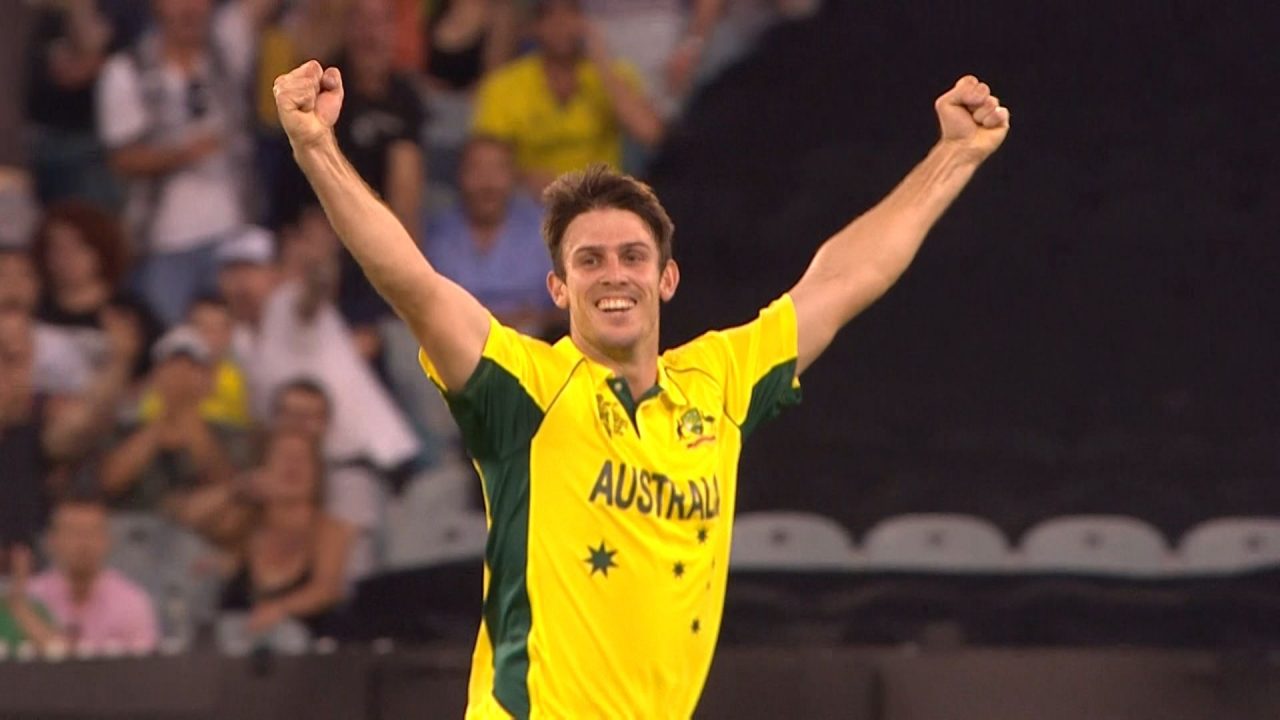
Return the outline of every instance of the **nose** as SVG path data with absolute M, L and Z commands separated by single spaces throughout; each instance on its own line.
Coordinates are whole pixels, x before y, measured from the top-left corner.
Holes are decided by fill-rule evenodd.
M 608 285 L 614 285 L 623 284 L 626 279 L 623 269 L 623 264 L 620 258 L 611 255 L 605 257 L 602 277 L 602 281 Z

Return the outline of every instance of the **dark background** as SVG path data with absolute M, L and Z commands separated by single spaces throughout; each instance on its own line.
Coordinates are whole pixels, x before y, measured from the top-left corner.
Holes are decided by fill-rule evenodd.
M 1106 3 L 1104 8 L 1060 0 L 932 3 L 924 7 L 831 0 L 817 18 L 772 30 L 757 53 L 700 98 L 655 163 L 652 181 L 677 224 L 676 251 L 685 282 L 663 316 L 664 343 L 680 343 L 707 329 L 741 323 L 798 279 L 819 243 L 884 195 L 927 151 L 937 135 L 932 100 L 966 72 L 988 81 L 1014 117 L 1011 136 L 934 230 L 912 268 L 886 297 L 853 322 L 804 378 L 805 402 L 756 434 L 743 458 L 739 510 L 796 509 L 833 514 L 858 534 L 886 515 L 923 511 L 969 512 L 991 518 L 1015 537 L 1040 518 L 1070 513 L 1117 512 L 1149 519 L 1173 538 L 1199 520 L 1223 514 L 1280 514 L 1280 152 L 1279 13 L 1267 3 Z

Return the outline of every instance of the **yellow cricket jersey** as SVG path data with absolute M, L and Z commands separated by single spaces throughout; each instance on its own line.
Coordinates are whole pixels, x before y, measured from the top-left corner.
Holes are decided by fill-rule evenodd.
M 606 163 L 617 169 L 622 161 L 621 130 L 597 70 L 589 61 L 580 62 L 577 69 L 578 90 L 565 104 L 561 104 L 550 89 L 540 56 L 534 53 L 514 61 L 496 70 L 480 84 L 476 98 L 473 131 L 499 137 L 512 143 L 515 147 L 517 164 L 521 169 L 548 171 L 558 174 L 582 169 L 593 163 Z M 635 86 L 640 87 L 639 77 L 629 66 L 619 63 L 615 69 Z
M 693 714 L 709 669 L 720 624 L 727 577 L 739 455 L 744 438 L 763 421 L 798 400 L 796 310 L 786 294 L 746 325 L 710 333 L 660 355 L 657 385 L 637 399 L 607 368 L 586 358 L 567 337 L 552 345 L 519 334 L 493 320 L 478 368 L 462 389 L 443 389 L 482 479 L 490 532 L 486 552 L 483 617 L 473 658 L 467 718 L 688 718 Z M 429 377 L 444 387 L 425 352 L 420 359 Z

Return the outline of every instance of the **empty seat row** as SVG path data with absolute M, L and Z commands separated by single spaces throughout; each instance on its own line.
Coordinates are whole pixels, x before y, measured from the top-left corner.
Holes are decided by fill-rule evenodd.
M 1030 572 L 1159 576 L 1232 574 L 1280 565 L 1280 517 L 1213 518 L 1191 529 L 1172 547 L 1157 529 L 1138 518 L 1109 515 L 1069 516 L 1049 519 L 1029 529 L 1015 546 L 993 523 L 973 516 L 946 514 L 913 514 L 888 518 L 871 528 L 858 544 L 837 521 L 820 515 L 789 512 L 740 514 L 734 526 L 733 568 L 744 570 L 826 570 L 979 573 Z

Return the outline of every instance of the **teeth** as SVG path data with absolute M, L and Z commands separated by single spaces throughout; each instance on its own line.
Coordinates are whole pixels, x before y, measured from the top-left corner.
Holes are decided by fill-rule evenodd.
M 596 303 L 599 309 L 607 311 L 612 310 L 625 310 L 630 308 L 635 304 L 632 300 L 625 298 L 603 298 Z

